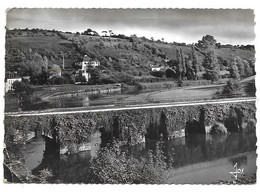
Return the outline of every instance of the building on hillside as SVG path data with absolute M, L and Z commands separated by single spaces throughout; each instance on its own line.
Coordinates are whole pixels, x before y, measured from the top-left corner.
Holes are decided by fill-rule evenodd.
M 30 76 L 23 76 L 22 79 L 22 81 L 27 82 L 29 83 L 30 81 Z
M 170 60 L 167 56 L 164 60 L 165 63 L 168 63 Z
M 159 71 L 161 71 L 162 67 L 158 65 L 150 65 L 151 69 L 152 72 Z
M 7 72 L 5 76 L 5 93 L 7 93 L 7 92 L 12 90 L 12 86 L 15 81 L 19 81 L 20 82 L 22 81 L 22 77 L 21 77 L 16 73 L 18 72 Z
M 76 85 L 77 84 L 84 82 L 88 82 L 90 78 L 90 73 L 86 70 L 79 69 L 74 72 L 74 73 L 76 81 Z
M 54 77 L 61 77 L 61 74 L 62 70 L 60 66 L 55 64 L 54 64 L 50 66 L 49 65 L 48 71 L 49 75 L 49 79 L 53 78 Z
M 98 67 L 100 64 L 101 63 L 97 60 L 94 60 L 90 58 L 86 55 L 82 58 L 84 59 L 80 62 L 75 63 L 75 65 L 78 69 L 74 72 L 76 79 L 78 79 L 79 79 L 80 82 L 82 79 L 83 78 L 76 78 L 78 77 L 85 77 L 86 82 L 88 82 L 90 78 L 89 69 Z M 76 84 L 78 81 L 76 80 Z
M 95 68 L 99 66 L 100 64 L 101 63 L 97 60 L 94 60 L 90 58 L 86 55 L 84 55 L 83 60 L 80 62 L 76 62 L 75 65 L 77 68 L 81 68 L 81 70 L 84 70 L 86 68 L 91 68 L 91 67 Z
M 218 72 L 220 73 L 219 74 L 220 78 L 224 79 L 225 78 L 230 78 L 230 72 L 226 70 L 222 70 Z

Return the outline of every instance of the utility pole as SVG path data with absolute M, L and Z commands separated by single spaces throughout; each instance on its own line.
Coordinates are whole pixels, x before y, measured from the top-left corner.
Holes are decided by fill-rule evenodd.
M 64 56 L 64 52 L 63 54 L 63 71 L 65 67 Z

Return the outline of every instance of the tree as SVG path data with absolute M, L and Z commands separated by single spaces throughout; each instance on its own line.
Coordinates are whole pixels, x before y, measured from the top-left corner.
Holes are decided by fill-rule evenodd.
M 233 58 L 233 59 L 230 64 L 230 70 L 229 68 L 231 78 L 235 79 L 237 79 L 235 80 L 240 79 L 240 77 L 239 70 L 237 66 L 237 62 L 236 58 Z
M 250 66 L 248 62 L 245 60 L 244 61 L 244 73 L 245 77 L 249 77 L 253 75 L 253 71 Z
M 97 157 L 93 159 L 90 168 L 90 174 L 88 179 L 90 183 L 105 184 L 157 184 L 166 183 L 168 178 L 167 174 L 169 169 L 171 169 L 171 162 L 167 166 L 166 159 L 163 153 L 160 143 L 157 143 L 156 148 L 154 151 L 149 150 L 145 157 L 137 158 L 131 156 L 127 156 L 126 153 L 120 151 L 119 143 L 113 143 L 112 146 L 105 147 L 100 150 Z
M 44 69 L 47 73 L 48 69 L 48 59 L 45 55 L 43 58 L 43 61 L 45 65 L 44 64 Z
M 209 53 L 206 53 L 203 61 L 203 67 L 204 67 L 206 71 L 205 76 L 205 78 L 211 80 L 213 82 L 218 80 L 219 78 L 219 65 L 218 60 L 214 51 L 210 51 Z
M 47 70 L 43 70 L 41 71 L 43 72 L 34 78 L 38 78 L 37 79 L 38 84 L 42 85 L 47 83 L 48 78 L 48 74 Z
M 216 42 L 216 41 L 213 36 L 209 35 L 205 35 L 207 36 L 203 36 L 202 41 L 201 39 L 198 43 L 198 46 L 202 48 L 207 48 L 211 50 L 213 50 L 215 48 Z
M 186 62 L 186 67 L 187 69 L 186 76 L 188 80 L 196 80 L 196 74 L 194 69 L 193 68 L 192 64 L 192 60 L 188 59 Z
M 114 34 L 112 30 L 107 31 L 109 32 L 110 37 Z
M 252 70 L 254 76 L 256 74 L 255 67 L 255 59 L 253 58 L 254 59 L 249 59 L 248 61 L 249 65 Z
M 245 87 L 245 92 L 248 96 L 255 97 L 256 89 L 255 84 L 255 80 L 248 82 Z
M 178 79 L 182 79 L 183 67 L 182 61 L 182 57 L 180 49 L 176 49 L 176 55 L 177 59 L 176 57 L 177 61 L 177 67 Z
M 95 36 L 99 36 L 99 34 L 95 31 L 89 28 L 90 29 L 88 29 L 81 34 L 86 35 L 90 35 Z
M 100 71 L 96 68 L 93 68 L 89 70 L 90 76 L 90 78 L 89 83 L 92 84 L 100 84 L 101 82 L 101 75 Z
M 182 78 L 185 78 L 187 70 L 186 69 L 186 63 L 185 56 L 183 52 L 183 50 L 184 49 L 180 48 L 180 56 L 181 60 L 180 60 L 182 67 L 182 76 L 181 74 Z
M 29 83 L 21 81 L 22 82 L 18 81 L 15 81 L 12 86 L 12 90 L 13 89 L 16 96 L 19 100 L 19 104 L 21 107 L 24 103 L 27 104 L 29 103 L 32 96 L 34 90 L 33 89 L 32 85 L 29 84 Z
M 238 93 L 240 89 L 239 85 L 236 80 L 232 79 L 230 80 L 228 80 L 226 85 L 224 87 L 221 94 L 225 96 L 223 97 L 232 97 L 237 94 L 238 94 Z
M 107 31 L 102 31 L 102 33 L 105 35 L 103 36 L 107 36 Z
M 244 78 L 245 77 L 245 73 L 244 62 L 238 55 L 235 59 L 236 59 L 236 62 L 239 73 L 241 78 Z
M 88 28 L 90 29 L 86 29 L 88 30 L 84 32 L 84 34 L 89 35 L 91 34 L 92 30 L 93 29 Z
M 192 63 L 192 70 L 193 68 L 195 79 L 197 75 L 197 73 L 199 70 L 199 68 L 198 57 L 197 57 L 194 45 L 192 45 L 192 53 L 191 57 Z

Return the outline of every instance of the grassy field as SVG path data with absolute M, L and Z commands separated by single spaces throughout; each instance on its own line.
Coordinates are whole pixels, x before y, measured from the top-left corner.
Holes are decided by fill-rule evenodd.
M 176 88 L 167 89 L 145 93 L 143 93 L 136 95 L 130 96 L 126 98 L 126 102 L 139 102 L 150 103 L 169 102 L 190 101 L 203 100 L 207 100 L 212 99 L 213 96 L 219 88 L 223 86 L 224 85 L 217 85 L 211 86 L 202 86 L 190 87 L 180 88 L 174 87 Z

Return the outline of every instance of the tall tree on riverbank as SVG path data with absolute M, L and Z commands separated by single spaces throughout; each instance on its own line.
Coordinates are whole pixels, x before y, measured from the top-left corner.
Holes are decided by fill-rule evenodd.
M 244 63 L 244 67 L 245 77 L 249 77 L 253 75 L 253 71 L 248 62 L 245 60 Z
M 237 59 L 235 58 L 233 58 L 230 64 L 230 74 L 231 78 L 235 79 L 237 79 L 235 80 L 240 79 L 240 75 L 238 65 L 237 67 L 238 62 L 237 64 Z
M 183 71 L 182 72 L 182 79 L 185 78 L 187 70 L 186 65 L 185 56 L 183 52 L 183 50 L 181 47 L 180 49 L 181 63 Z
M 178 80 L 179 79 L 184 79 L 184 78 L 186 75 L 187 70 L 186 67 L 185 54 L 184 56 L 183 50 L 181 47 L 180 49 L 176 49 L 177 65 Z
M 179 49 L 176 49 L 177 64 L 177 67 L 178 79 L 182 79 L 183 66 L 182 65 L 182 60 L 181 56 L 180 51 Z
M 204 67 L 206 72 L 205 74 L 205 78 L 212 81 L 213 82 L 218 80 L 219 78 L 219 72 L 220 70 L 218 60 L 214 51 L 214 50 L 207 53 L 206 52 L 203 62 L 203 67 Z
M 197 77 L 197 73 L 199 70 L 199 68 L 198 57 L 197 57 L 194 45 L 192 45 L 192 52 L 191 56 L 192 64 L 192 68 L 194 73 L 195 79 Z

